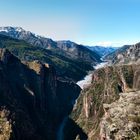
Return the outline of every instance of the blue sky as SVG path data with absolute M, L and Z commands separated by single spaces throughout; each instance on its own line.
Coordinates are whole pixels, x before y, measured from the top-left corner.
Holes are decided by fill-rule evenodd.
M 140 41 L 140 0 L 1 0 L 0 7 L 0 26 L 20 26 L 27 30 L 31 31 L 38 34 L 51 38 L 55 40 L 71 40 L 81 44 L 90 45 L 120 46 L 126 44 L 132 44 Z

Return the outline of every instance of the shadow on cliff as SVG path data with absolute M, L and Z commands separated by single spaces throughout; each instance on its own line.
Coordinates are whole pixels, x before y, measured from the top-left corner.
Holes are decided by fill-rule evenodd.
M 44 140 L 49 139 L 48 136 L 49 134 L 48 129 L 52 132 L 54 132 L 50 125 L 49 126 L 48 117 L 49 115 L 52 116 L 50 113 L 51 106 L 48 105 L 48 100 L 52 100 L 51 101 L 52 104 L 56 104 L 55 99 L 53 99 L 53 97 L 54 93 L 52 89 L 54 85 L 55 80 L 53 80 L 53 73 L 52 69 L 46 67 L 38 62 L 30 64 L 33 66 L 30 69 L 28 65 L 21 63 L 21 61 L 10 53 L 10 52 L 6 50 L 2 50 L 2 54 L 0 60 L 0 108 L 5 107 L 10 113 L 8 117 L 8 120 L 10 120 L 12 129 L 10 140 Z M 39 74 L 35 71 L 40 70 Z M 54 121 L 53 122 L 57 123 L 58 120 Z M 49 80 L 52 79 L 52 81 Z M 50 96 L 49 98 L 47 97 Z M 55 108 L 54 111 L 55 113 Z
M 18 58 L 14 56 L 7 50 L 1 50 L 0 55 L 0 108 L 5 107 L 10 113 L 8 119 L 11 121 L 12 129 L 10 140 L 56 140 L 56 134 L 59 126 L 63 119 L 71 113 L 75 101 L 78 97 L 80 93 L 81 89 L 75 83 L 62 80 L 58 80 L 56 76 L 56 72 L 54 68 L 50 66 L 48 67 L 44 64 L 38 61 L 30 62 L 21 62 Z M 71 127 L 75 130 L 72 134 L 74 138 L 78 133 L 81 138 L 84 138 L 84 135 L 82 131 L 73 121 L 69 119 L 69 123 Z
M 78 140 L 87 140 L 88 138 L 88 137 L 84 131 L 81 129 L 83 128 L 81 128 L 70 118 L 68 118 L 67 122 L 64 128 L 64 140 L 76 140 L 74 139 L 78 138 Z

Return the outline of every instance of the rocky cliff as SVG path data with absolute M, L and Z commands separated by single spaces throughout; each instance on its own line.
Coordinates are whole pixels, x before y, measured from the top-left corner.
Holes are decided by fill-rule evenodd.
M 58 129 L 61 122 L 63 118 L 71 112 L 73 105 L 73 103 L 78 96 L 80 92 L 80 88 L 72 82 L 68 82 L 57 79 L 56 73 L 54 68 L 47 64 L 44 64 L 38 61 L 28 62 L 21 62 L 18 58 L 11 54 L 8 50 L 4 49 L 0 49 L 0 109 L 0 139 L 9 140 L 7 139 L 14 140 L 55 140 Z
M 114 64 L 122 64 L 135 63 L 139 63 L 140 61 L 140 43 L 138 43 L 134 45 L 128 45 L 124 46 L 112 53 L 106 56 L 105 59 L 110 61 Z
M 96 70 L 93 74 L 92 80 L 92 84 L 90 86 L 83 90 L 78 99 L 76 104 L 75 105 L 71 114 L 71 117 L 73 121 L 75 121 L 78 126 L 80 126 L 83 131 L 87 136 L 88 138 L 83 139 L 93 140 L 97 140 L 100 139 L 100 125 L 101 119 L 106 112 L 105 111 L 104 104 L 109 104 L 114 102 L 118 100 L 120 96 L 121 92 L 122 93 L 140 90 L 140 65 L 132 64 L 134 65 L 111 66 Z M 66 128 L 71 126 L 68 122 Z M 67 134 L 66 136 L 66 140 L 72 138 L 67 137 Z M 70 133 L 75 134 L 70 129 Z M 77 135 L 77 140 L 78 138 L 81 140 L 82 138 L 78 137 Z M 125 124 L 125 120 L 126 119 L 122 120 Z M 115 113 L 117 114 L 117 109 Z M 74 135 L 75 137 L 76 139 L 76 135 Z M 114 140 L 116 139 L 112 139 L 110 140 Z M 135 93 L 134 96 L 135 98 Z M 109 140 L 111 139 L 106 139 Z
M 140 132 L 140 91 L 134 91 L 136 92 L 132 92 L 122 93 L 120 95 L 120 99 L 117 101 L 111 104 L 105 104 L 103 105 L 104 107 L 105 114 L 101 121 L 100 126 L 100 136 L 101 140 L 105 140 L 103 139 L 110 140 L 139 140 Z

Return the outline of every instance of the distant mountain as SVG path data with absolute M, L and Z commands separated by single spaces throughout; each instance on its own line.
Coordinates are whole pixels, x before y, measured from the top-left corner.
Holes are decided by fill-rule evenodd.
M 7 26 L 9 27 L 0 27 L 0 34 L 6 35 L 16 39 L 23 40 L 24 40 L 31 44 L 35 46 L 39 46 L 41 47 L 48 48 L 48 50 L 50 46 L 54 48 L 56 47 L 57 43 L 55 42 L 51 39 L 43 37 L 36 35 L 33 33 L 29 31 L 27 31 L 20 27 L 13 27 Z
M 101 58 L 97 52 L 93 51 L 90 50 L 83 45 L 80 45 L 70 41 L 57 41 L 57 45 L 60 49 L 65 51 L 70 58 L 78 59 L 79 58 L 84 61 L 91 61 L 89 62 L 95 61 L 93 62 L 97 61 L 100 62 L 100 58 Z
M 105 57 L 106 60 L 110 60 L 112 63 L 116 64 L 120 63 L 118 64 L 125 64 L 129 63 L 136 62 L 136 63 L 140 61 L 140 43 L 138 43 L 134 45 L 126 45 L 122 47 L 114 52 L 110 54 Z
M 104 57 L 109 54 L 117 50 L 119 48 L 117 47 L 111 47 L 97 46 L 87 46 L 87 48 L 93 51 L 98 53 L 101 57 Z
M 84 46 L 83 45 L 79 45 L 73 42 L 69 41 L 54 41 L 51 39 L 37 35 L 29 31 L 27 31 L 23 29 L 20 27 L 0 27 L 0 34 L 6 35 L 16 39 L 23 40 L 32 45 L 35 46 L 51 50 L 57 54 L 59 54 L 69 58 L 76 59 L 80 59 L 81 61 L 85 61 L 94 64 L 100 62 L 100 56 L 95 52 L 91 51 Z
M 93 65 L 97 64 L 97 63 L 101 62 L 100 58 L 101 58 L 97 53 L 90 50 L 85 47 L 86 46 L 76 44 L 76 43 L 69 41 L 54 41 L 51 39 L 40 36 L 33 33 L 29 31 L 27 31 L 20 27 L 0 27 L 0 34 L 4 36 L 0 36 L 1 42 L 0 41 L 1 46 L 5 47 L 9 49 L 22 59 L 28 60 L 41 59 L 41 61 L 46 62 L 54 66 L 56 69 L 59 75 L 63 76 L 61 77 L 71 78 L 77 81 L 78 80 L 82 78 L 88 71 L 93 69 Z M 13 38 L 14 39 L 18 39 L 18 40 L 14 40 L 10 39 Z M 6 37 L 7 36 L 12 38 L 8 38 L 6 38 Z M 19 40 L 23 41 L 17 41 Z
M 0 48 L 6 48 L 15 55 L 22 60 L 29 61 L 38 60 L 44 63 L 48 63 L 53 66 L 54 66 L 59 77 L 76 81 L 77 81 L 84 77 L 83 76 L 87 74 L 87 71 L 94 69 L 90 62 L 82 61 L 81 59 L 77 59 L 69 58 L 65 56 L 59 54 L 54 51 L 31 45 L 28 43 L 22 40 L 14 39 L 10 37 L 4 35 L 0 35 Z M 94 63 L 98 63 L 100 61 L 96 61 L 95 59 Z

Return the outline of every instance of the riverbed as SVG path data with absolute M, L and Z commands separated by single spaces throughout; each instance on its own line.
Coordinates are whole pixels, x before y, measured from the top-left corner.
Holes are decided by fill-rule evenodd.
M 84 79 L 77 82 L 77 86 L 78 84 L 81 88 L 82 90 L 85 86 L 86 87 L 91 84 L 92 79 L 92 75 L 93 71 L 92 72 L 88 72 L 90 73 L 84 77 Z M 95 66 L 94 67 L 95 70 L 99 69 L 106 66 L 108 63 L 109 62 L 103 62 L 101 63 L 100 63 Z
M 87 86 L 91 84 L 92 79 L 92 75 L 93 71 L 92 71 L 88 73 L 89 74 L 85 76 L 84 79 L 77 82 L 77 86 L 78 84 L 81 88 L 82 89 Z M 63 130 L 67 121 L 68 117 L 67 115 L 63 120 L 58 130 L 57 136 L 57 140 L 64 140 L 63 134 Z M 109 63 L 107 62 L 103 62 L 99 64 L 98 64 L 95 66 L 94 67 L 95 71 L 96 70 L 100 68 L 104 67 Z

